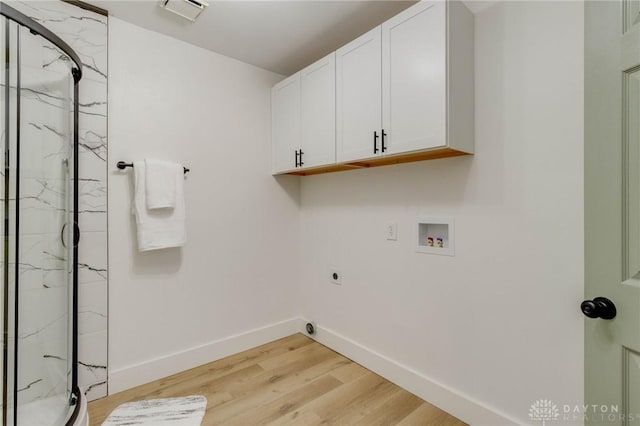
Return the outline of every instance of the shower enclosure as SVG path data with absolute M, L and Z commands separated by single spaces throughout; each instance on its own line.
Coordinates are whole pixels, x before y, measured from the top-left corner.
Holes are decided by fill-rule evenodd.
M 55 425 L 74 424 L 77 420 L 80 395 L 77 385 L 77 256 L 79 238 L 78 219 L 78 83 L 82 74 L 81 62 L 73 50 L 57 36 L 38 23 L 4 3 L 0 1 L 0 49 L 4 52 L 0 83 L 2 87 L 0 123 L 0 173 L 2 177 L 0 188 L 3 234 L 0 257 L 3 284 L 0 293 L 0 327 L 2 331 L 1 372 L 2 425 Z

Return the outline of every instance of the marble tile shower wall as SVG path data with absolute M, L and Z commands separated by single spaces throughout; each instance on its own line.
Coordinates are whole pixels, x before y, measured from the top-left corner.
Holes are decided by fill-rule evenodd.
M 100 398 L 107 394 L 107 178 L 107 68 L 108 18 L 98 14 L 61 1 L 8 1 L 10 5 L 50 29 L 74 49 L 83 62 L 83 77 L 80 84 L 79 111 L 80 148 L 79 155 L 79 224 L 82 232 L 79 260 L 79 386 L 84 389 L 89 400 Z M 60 66 L 61 57 L 44 45 L 40 69 L 52 70 Z M 45 179 L 34 178 L 31 188 L 24 188 L 37 194 L 58 193 L 51 182 Z M 44 122 L 32 122 L 29 131 L 34 132 L 52 132 Z M 41 208 L 52 200 L 36 197 L 31 200 Z M 24 374 L 25 386 L 39 378 L 31 374 Z M 35 241 L 30 249 L 41 255 L 45 247 L 34 247 Z M 46 105 L 46 99 L 36 96 L 34 101 Z M 38 274 L 49 274 L 45 266 Z M 37 389 L 39 382 L 33 385 Z
M 71 103 L 73 92 L 72 81 L 69 77 L 69 63 L 58 62 L 44 70 L 41 64 L 53 61 L 61 54 L 53 45 L 32 34 L 26 28 L 20 28 L 21 57 L 20 124 L 20 189 L 19 270 L 20 276 L 18 338 L 18 403 L 22 405 L 44 397 L 65 399 L 69 366 L 68 333 L 68 290 L 69 268 L 67 251 L 60 242 L 60 233 L 69 219 L 71 187 L 67 178 L 70 153 L 69 136 L 72 130 L 70 121 Z M 15 153 L 15 138 L 11 139 L 10 152 Z M 11 164 L 17 164 L 17 158 L 10 158 Z M 12 69 L 10 75 L 17 75 Z M 9 199 L 15 199 L 14 193 Z

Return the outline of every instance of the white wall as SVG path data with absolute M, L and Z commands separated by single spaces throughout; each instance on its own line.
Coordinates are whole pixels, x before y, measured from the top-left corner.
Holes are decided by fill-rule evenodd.
M 581 404 L 583 389 L 583 321 L 577 305 L 583 294 L 583 7 L 579 2 L 501 2 L 476 15 L 476 156 L 303 177 L 300 232 L 303 251 L 299 302 L 304 316 L 318 324 L 321 333 L 343 336 L 519 423 L 527 423 L 530 404 L 543 397 L 560 404 Z M 416 221 L 419 216 L 454 216 L 456 228 L 456 257 L 415 253 Z M 383 230 L 388 221 L 398 221 L 398 242 L 384 240 Z M 339 267 L 343 276 L 342 287 L 328 283 L 329 266 Z
M 270 107 L 270 88 L 281 76 L 132 25 L 111 17 L 109 31 L 109 275 L 109 339 L 110 393 L 191 367 L 290 332 L 281 325 L 268 331 L 250 334 L 249 338 L 224 340 L 233 336 L 293 317 L 295 312 L 293 299 L 298 250 L 299 186 L 297 178 L 273 179 L 269 173 Z M 135 238 L 134 220 L 130 213 L 131 191 L 131 171 L 121 172 L 115 168 L 116 161 L 140 159 L 146 157 L 176 160 L 190 167 L 186 188 L 188 242 L 185 248 L 138 253 Z
M 500 2 L 476 14 L 476 156 L 448 159 L 307 177 L 273 179 L 269 173 L 269 87 L 281 77 L 114 19 L 110 20 L 110 163 L 148 156 L 177 159 L 192 168 L 187 187 L 189 243 L 183 250 L 137 254 L 130 208 L 130 174 L 113 170 L 109 177 L 110 317 L 110 393 L 175 372 L 295 329 L 290 320 L 299 314 L 318 323 L 320 341 L 337 336 L 417 379 L 432 383 L 421 396 L 447 390 L 518 423 L 527 423 L 530 404 L 542 397 L 560 404 L 581 404 L 583 387 L 583 321 L 577 305 L 583 294 L 583 5 L 578 2 Z M 456 225 L 456 257 L 414 253 L 416 218 L 423 216 L 454 216 Z M 383 229 L 390 220 L 398 223 L 399 241 L 385 241 Z M 330 265 L 342 270 L 342 287 L 327 283 Z M 484 421 L 453 405 L 443 407 L 477 425 Z

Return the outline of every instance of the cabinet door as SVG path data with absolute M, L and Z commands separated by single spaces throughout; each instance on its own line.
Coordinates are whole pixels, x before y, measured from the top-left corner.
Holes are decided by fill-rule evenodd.
M 301 142 L 303 169 L 336 163 L 335 143 L 335 52 L 304 69 L 300 73 L 301 95 Z
M 446 2 L 436 1 L 419 3 L 409 8 L 382 24 L 382 88 L 383 128 L 386 134 L 385 143 L 387 149 L 385 154 L 394 154 L 443 146 L 447 145 L 446 124 L 446 74 L 447 70 L 446 57 Z
M 296 152 L 300 146 L 300 74 L 298 73 L 275 85 L 271 90 L 272 110 L 272 169 L 274 174 L 290 171 L 296 169 Z
M 377 27 L 336 51 L 336 72 L 337 102 L 336 106 L 337 144 L 337 162 L 343 162 L 369 158 L 380 155 L 381 140 L 379 136 L 381 129 L 381 29 Z M 379 137 L 374 140 L 374 131 Z

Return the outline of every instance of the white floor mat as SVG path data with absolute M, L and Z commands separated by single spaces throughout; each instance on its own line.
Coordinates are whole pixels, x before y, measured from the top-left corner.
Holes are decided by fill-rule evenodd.
M 156 399 L 125 403 L 117 407 L 102 424 L 102 426 L 143 425 L 154 426 L 200 426 L 206 410 L 207 401 L 205 396 L 195 395 L 184 397 Z

